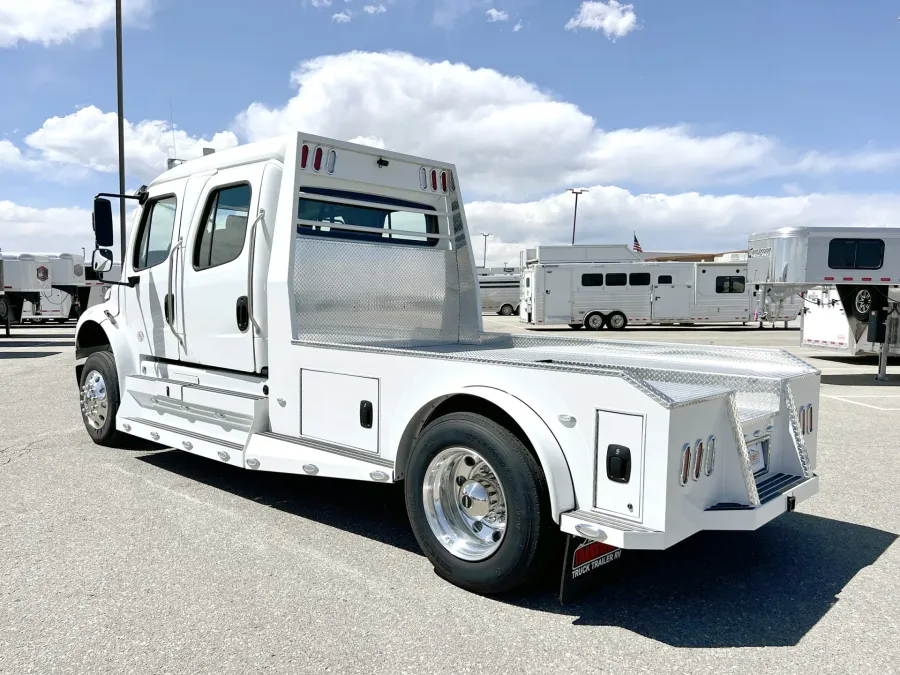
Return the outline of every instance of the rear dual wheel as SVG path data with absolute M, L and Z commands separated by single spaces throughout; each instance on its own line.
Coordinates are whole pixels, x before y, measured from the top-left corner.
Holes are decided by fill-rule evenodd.
M 459 412 L 441 417 L 428 425 L 418 439 L 411 456 L 405 481 L 406 506 L 414 534 L 423 551 L 441 577 L 462 588 L 482 594 L 492 594 L 511 590 L 535 578 L 546 563 L 546 551 L 552 551 L 553 534 L 546 480 L 536 459 L 514 434 L 487 418 L 473 413 Z

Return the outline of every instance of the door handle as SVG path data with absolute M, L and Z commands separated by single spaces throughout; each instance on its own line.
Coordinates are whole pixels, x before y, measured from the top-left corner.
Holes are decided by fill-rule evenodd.
M 175 308 L 175 298 L 174 294 L 170 293 L 165 296 L 164 307 L 164 313 L 166 322 L 171 326 L 174 322 Z
M 373 425 L 373 404 L 369 401 L 364 400 L 360 402 L 359 414 L 360 424 L 363 428 L 371 429 Z
M 238 328 L 241 332 L 245 332 L 249 326 L 249 301 L 248 296 L 242 296 L 237 299 L 236 306 L 236 320 Z
M 552 292 L 548 289 L 546 290 L 545 291 L 546 294 L 550 294 Z

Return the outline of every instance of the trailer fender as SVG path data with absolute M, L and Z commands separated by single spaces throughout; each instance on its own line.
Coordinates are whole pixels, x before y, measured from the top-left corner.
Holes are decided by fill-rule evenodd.
M 408 425 L 402 437 L 395 465 L 395 480 L 403 478 L 410 453 L 425 422 L 437 407 L 455 396 L 469 396 L 478 398 L 497 407 L 511 417 L 528 439 L 543 470 L 547 481 L 552 519 L 558 523 L 561 514 L 575 508 L 575 494 L 573 481 L 567 460 L 559 443 L 549 427 L 535 411 L 521 400 L 502 390 L 485 386 L 471 386 L 458 389 L 430 402 L 421 408 Z

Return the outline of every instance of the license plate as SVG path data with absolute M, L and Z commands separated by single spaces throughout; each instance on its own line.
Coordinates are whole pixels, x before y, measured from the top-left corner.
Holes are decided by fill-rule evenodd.
M 762 441 L 748 445 L 748 452 L 753 473 L 757 474 L 766 470 L 766 466 L 768 450 L 768 441 Z

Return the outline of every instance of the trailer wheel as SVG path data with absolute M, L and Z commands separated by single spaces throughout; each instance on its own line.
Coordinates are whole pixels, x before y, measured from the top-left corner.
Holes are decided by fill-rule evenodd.
M 854 317 L 861 322 L 867 322 L 871 311 L 876 300 L 883 299 L 884 294 L 874 287 L 860 287 L 852 290 L 852 312 Z
M 628 323 L 627 318 L 624 313 L 617 311 L 607 316 L 606 323 L 611 330 L 620 331 L 625 329 Z
M 407 512 L 417 541 L 439 575 L 455 585 L 477 593 L 490 594 L 508 591 L 534 579 L 546 561 L 545 551 L 552 551 L 553 534 L 546 479 L 536 459 L 514 434 L 487 418 L 473 413 L 459 412 L 441 417 L 427 426 L 415 444 L 408 467 L 405 486 Z
M 16 314 L 14 306 L 10 299 L 4 296 L 5 297 L 0 297 L 0 323 L 5 323 L 8 315 L 11 323 L 16 323 Z
M 515 312 L 512 306 L 508 304 L 504 304 L 501 308 L 499 312 L 500 315 L 506 317 L 510 316 Z
M 584 325 L 588 330 L 597 331 L 601 330 L 605 324 L 604 316 L 597 311 L 586 316 L 584 320 Z
M 117 370 L 113 355 L 105 350 L 91 354 L 82 368 L 79 385 L 82 416 L 85 427 L 94 442 L 101 446 L 115 447 L 123 436 L 116 428 L 115 422 L 120 400 Z

